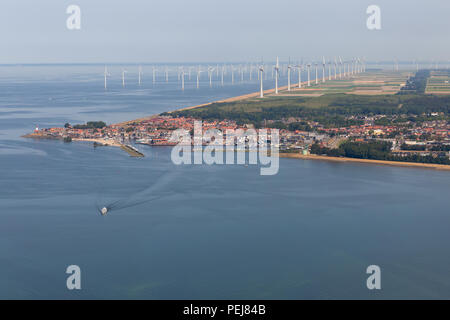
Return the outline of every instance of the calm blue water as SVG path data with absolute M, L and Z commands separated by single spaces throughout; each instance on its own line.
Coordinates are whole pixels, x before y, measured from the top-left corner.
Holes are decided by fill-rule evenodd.
M 0 81 L 0 298 L 121 298 L 188 299 L 212 298 L 261 299 L 412 298 L 450 298 L 450 256 L 448 252 L 450 221 L 449 209 L 450 173 L 430 170 L 352 164 L 281 159 L 279 175 L 260 176 L 258 166 L 174 166 L 170 160 L 170 149 L 139 146 L 147 157 L 135 160 L 117 148 L 94 148 L 88 143 L 65 144 L 58 141 L 37 141 L 20 138 L 22 134 L 32 131 L 35 125 L 42 127 L 95 120 L 121 121 L 258 90 L 257 82 L 210 88 L 206 76 L 199 91 L 192 87 L 181 92 L 175 75 L 169 84 L 160 83 L 153 87 L 148 78 L 142 89 L 130 83 L 136 75 L 129 66 L 129 86 L 122 90 L 118 67 L 109 71 L 114 74 L 109 91 L 103 92 L 102 66 L 80 67 L 2 67 Z M 153 197 L 157 199 L 111 213 L 105 217 L 99 216 L 95 206 L 120 199 L 136 203 Z M 374 263 L 382 269 L 382 290 L 375 292 L 366 289 L 366 268 Z M 66 266 L 79 265 L 82 271 L 82 291 L 66 290 Z

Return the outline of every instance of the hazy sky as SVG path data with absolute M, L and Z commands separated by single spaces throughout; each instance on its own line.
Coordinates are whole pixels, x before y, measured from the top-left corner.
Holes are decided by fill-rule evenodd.
M 132 0 L 0 0 L 0 28 L 1 36 L 0 63 L 119 62 L 199 62 L 258 61 L 263 57 L 265 61 L 273 60 L 278 54 L 282 59 L 311 58 L 322 56 L 362 56 L 374 60 L 390 60 L 396 57 L 407 60 L 420 59 L 430 59 L 450 60 L 450 0 L 307 0 Z M 381 30 L 371 31 L 366 28 L 366 8 L 373 3 L 381 7 Z M 66 9 L 71 3 L 81 7 L 81 30 L 71 31 L 66 28 Z

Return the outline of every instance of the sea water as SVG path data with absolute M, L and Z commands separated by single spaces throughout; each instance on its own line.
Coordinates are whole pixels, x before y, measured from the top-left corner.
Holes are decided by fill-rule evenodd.
M 231 85 L 229 77 L 223 88 L 216 78 L 211 89 L 207 76 L 203 76 L 200 89 L 196 89 L 194 75 L 183 92 L 175 73 L 167 84 L 161 72 L 156 84 L 152 84 L 151 67 L 145 66 L 142 87 L 137 86 L 137 67 L 127 66 L 126 87 L 122 89 L 121 66 L 111 66 L 108 91 L 103 90 L 103 66 L 1 66 L 0 85 L 0 299 L 93 298 L 168 299 L 245 299 L 450 298 L 450 257 L 447 253 L 450 240 L 450 220 L 449 209 L 450 173 L 441 171 L 350 163 L 281 159 L 279 174 L 262 177 L 258 166 L 226 165 L 172 165 L 169 147 L 138 146 L 146 158 L 132 158 L 118 148 L 108 147 L 93 148 L 92 143 L 26 139 L 19 136 L 33 131 L 36 126 L 47 127 L 96 120 L 112 123 L 257 91 L 260 87 L 257 79 Z M 70 264 L 81 267 L 81 290 L 68 290 L 66 269 Z M 368 265 L 378 265 L 381 269 L 381 290 L 367 290 Z M 121 210 L 112 210 L 103 218 L 96 207 L 119 200 L 137 204 Z M 269 75 L 265 84 L 268 89 L 274 84 Z

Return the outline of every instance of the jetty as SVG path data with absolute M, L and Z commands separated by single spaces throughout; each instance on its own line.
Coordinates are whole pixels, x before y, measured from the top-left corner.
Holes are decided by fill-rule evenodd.
M 142 153 L 138 150 L 132 146 L 130 145 L 121 144 L 120 147 L 121 149 L 125 151 L 132 157 L 144 157 L 144 154 Z

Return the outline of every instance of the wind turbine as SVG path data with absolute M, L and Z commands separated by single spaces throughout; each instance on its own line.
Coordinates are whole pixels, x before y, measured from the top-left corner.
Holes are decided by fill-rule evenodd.
M 127 70 L 123 69 L 122 70 L 122 84 L 124 88 L 125 86 L 125 73 L 127 73 Z
M 263 79 L 264 67 L 262 63 L 259 67 L 260 81 L 260 98 L 263 98 L 264 96 L 263 83 Z
M 334 61 L 334 79 L 337 80 L 337 61 L 335 56 Z
M 222 65 L 221 72 L 221 84 L 223 87 L 224 83 L 224 71 L 225 67 L 226 66 Z
M 331 81 L 332 79 L 331 70 L 331 66 L 332 62 L 330 59 L 328 62 L 328 80 Z
M 198 66 L 197 73 L 197 90 L 199 87 L 200 74 L 204 71 L 201 71 L 200 66 Z
M 104 77 L 104 89 L 107 90 L 107 76 L 111 76 L 110 75 L 107 70 L 107 66 L 105 64 Z
M 140 87 L 142 82 L 142 80 L 141 82 L 142 74 L 142 66 L 139 66 L 138 75 L 138 83 Z
M 153 65 L 152 70 L 152 79 L 153 77 L 152 81 L 154 85 L 156 81 L 156 69 Z
M 322 82 L 325 83 L 326 79 L 325 71 L 326 67 L 325 57 L 323 55 L 322 68 Z
M 168 83 L 168 69 L 166 65 L 165 70 L 165 75 L 166 83 Z
M 297 65 L 295 66 L 298 70 L 298 88 L 301 88 L 302 87 L 301 74 L 302 68 L 302 64 Z
M 212 86 L 212 76 L 214 69 L 213 67 L 208 67 L 209 78 L 210 86 L 211 88 Z
M 278 84 L 279 68 L 279 59 L 277 56 L 276 62 L 276 66 L 274 67 L 275 73 L 275 94 L 278 94 Z
M 315 66 L 315 84 L 318 85 L 318 63 L 316 62 L 314 62 Z
M 309 87 L 311 86 L 310 77 L 310 73 L 311 63 L 308 63 L 307 66 L 307 72 L 308 70 L 307 74 L 307 78 L 308 78 L 307 82 L 307 86 Z
M 290 63 L 290 59 L 289 57 L 289 62 L 287 67 L 288 83 L 288 91 L 291 91 L 291 69 L 292 67 Z
M 180 77 L 181 75 L 182 89 L 184 92 L 185 84 L 185 72 L 183 67 L 181 70 Z
M 232 84 L 234 84 L 234 68 L 232 64 L 231 65 L 231 76 Z

